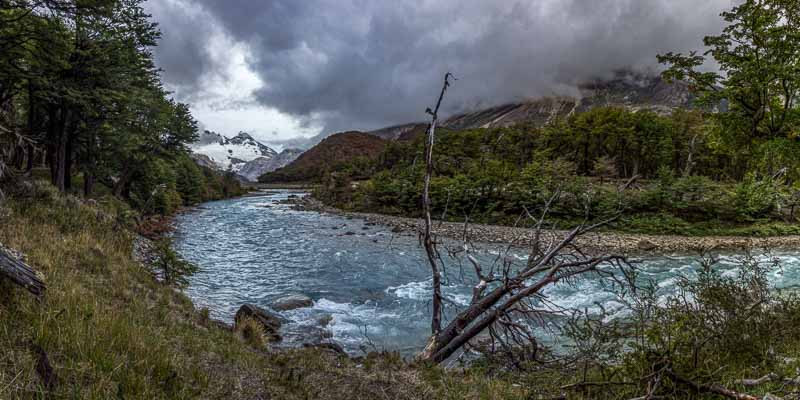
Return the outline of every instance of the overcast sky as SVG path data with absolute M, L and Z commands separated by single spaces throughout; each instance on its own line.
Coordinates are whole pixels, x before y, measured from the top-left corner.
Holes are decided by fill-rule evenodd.
M 445 111 L 450 113 L 527 98 L 574 92 L 575 83 L 607 75 L 618 68 L 655 69 L 657 53 L 698 49 L 703 35 L 719 33 L 723 25 L 718 13 L 732 6 L 732 0 L 347 0 L 147 0 L 146 7 L 160 25 L 163 37 L 155 53 L 167 87 L 182 101 L 189 102 L 201 126 L 230 136 L 243 129 L 263 141 L 272 143 L 346 130 L 364 130 L 425 119 L 424 109 L 436 99 L 444 72 L 452 71 L 458 79 L 445 100 Z

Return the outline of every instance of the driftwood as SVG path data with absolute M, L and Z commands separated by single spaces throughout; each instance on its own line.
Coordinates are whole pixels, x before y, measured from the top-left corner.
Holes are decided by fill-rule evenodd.
M 18 257 L 0 245 L 0 277 L 5 277 L 9 279 L 14 283 L 22 287 L 37 296 L 43 295 L 45 288 L 45 283 L 39 277 L 35 271 Z

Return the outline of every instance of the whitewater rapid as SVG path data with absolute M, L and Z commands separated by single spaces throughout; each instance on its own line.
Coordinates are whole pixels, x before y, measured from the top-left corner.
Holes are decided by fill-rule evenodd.
M 390 228 L 340 216 L 293 210 L 281 201 L 297 193 L 282 190 L 265 192 L 260 195 L 208 203 L 177 218 L 175 238 L 176 251 L 201 268 L 191 279 L 186 292 L 199 307 L 208 307 L 213 318 L 231 322 L 237 309 L 247 302 L 267 308 L 275 300 L 288 294 L 301 293 L 314 299 L 314 306 L 285 312 L 287 345 L 296 344 L 308 339 L 309 333 L 323 331 L 352 354 L 375 350 L 396 350 L 409 354 L 422 348 L 429 334 L 431 286 L 430 273 L 416 235 L 393 233 Z M 590 277 L 573 283 L 549 287 L 545 292 L 551 302 L 560 307 L 590 310 L 622 308 L 619 299 L 602 280 Z M 640 265 L 640 278 L 655 282 L 662 297 L 673 293 L 680 277 L 693 278 L 700 267 L 699 256 L 675 255 L 644 259 Z M 473 276 L 464 261 L 446 257 L 448 273 L 444 289 L 446 318 L 469 303 Z M 784 251 L 764 256 L 779 259 L 783 267 L 770 272 L 770 283 L 778 288 L 795 287 L 800 281 L 800 252 Z M 722 255 L 716 267 L 724 274 L 737 274 L 738 255 Z M 496 261 L 504 246 L 486 244 L 480 258 L 486 265 Z M 524 250 L 509 254 L 519 260 L 525 260 Z

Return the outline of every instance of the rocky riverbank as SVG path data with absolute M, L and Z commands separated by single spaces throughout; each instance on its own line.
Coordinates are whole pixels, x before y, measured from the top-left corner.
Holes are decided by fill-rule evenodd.
M 704 236 L 652 235 L 606 232 L 594 232 L 579 237 L 575 243 L 584 251 L 594 253 L 613 253 L 629 255 L 645 254 L 654 255 L 749 249 L 800 249 L 800 235 L 766 237 Z M 531 229 L 496 225 L 470 224 L 465 228 L 464 223 L 434 221 L 434 231 L 436 235 L 462 241 L 466 233 L 467 239 L 474 242 L 497 244 L 516 244 L 524 246 L 533 240 L 535 232 Z M 397 233 L 416 234 L 422 231 L 424 224 L 423 219 L 392 216 L 379 214 L 346 212 L 327 206 L 310 196 L 295 196 L 288 200 L 296 210 L 323 212 L 363 219 L 370 223 L 389 226 Z M 564 236 L 567 231 L 546 231 L 549 235 Z

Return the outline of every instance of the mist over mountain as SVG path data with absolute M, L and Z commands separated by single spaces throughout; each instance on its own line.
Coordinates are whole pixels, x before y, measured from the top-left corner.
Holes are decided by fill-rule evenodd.
M 280 112 L 298 123 L 285 134 L 302 126 L 315 126 L 320 134 L 312 143 L 331 133 L 349 130 L 369 131 L 425 118 L 424 110 L 435 100 L 445 71 L 452 71 L 457 78 L 444 104 L 443 114 L 451 115 L 544 97 L 562 96 L 579 97 L 580 84 L 597 78 L 610 79 L 619 68 L 658 73 L 656 57 L 660 52 L 702 50 L 702 36 L 719 32 L 724 24 L 718 14 L 732 5 L 732 0 L 693 1 L 617 0 L 586 1 L 564 0 L 489 2 L 479 0 L 423 2 L 405 0 L 386 2 L 336 1 L 274 1 L 150 0 L 151 10 L 158 18 L 164 17 L 164 37 L 155 56 L 166 73 L 167 83 L 174 82 L 182 96 L 196 98 L 195 94 L 208 90 L 209 82 L 235 82 L 241 75 L 256 81 L 246 98 L 230 101 L 216 97 L 214 112 L 233 112 L 246 104 Z M 226 59 L 242 60 L 240 66 L 230 69 Z M 202 30 L 193 21 L 203 19 Z M 207 46 L 192 46 L 202 40 Z M 181 71 L 173 80 L 173 71 Z

